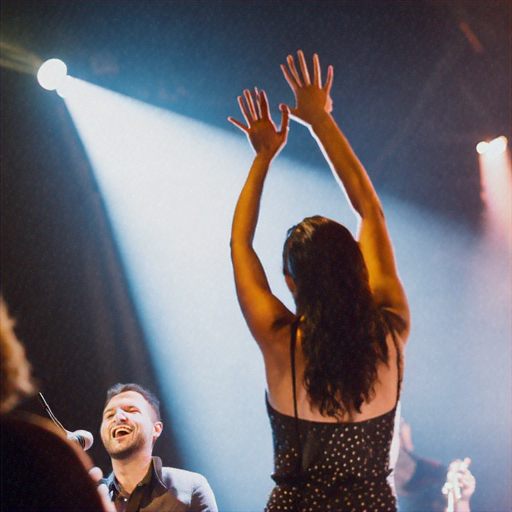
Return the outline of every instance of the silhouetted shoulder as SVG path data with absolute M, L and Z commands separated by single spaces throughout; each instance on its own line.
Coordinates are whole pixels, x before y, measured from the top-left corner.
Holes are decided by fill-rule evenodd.
M 104 509 L 95 485 L 87 471 L 92 468 L 92 461 L 80 448 L 73 445 L 64 438 L 50 422 L 37 416 L 7 416 L 1 418 L 2 478 L 2 510 L 33 510 L 100 511 Z

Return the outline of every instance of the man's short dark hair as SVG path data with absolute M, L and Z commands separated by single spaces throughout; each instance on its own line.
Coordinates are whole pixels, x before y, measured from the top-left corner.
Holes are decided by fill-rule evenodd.
M 124 392 L 131 391 L 136 392 L 143 396 L 148 403 L 151 407 L 154 412 L 156 417 L 156 421 L 161 421 L 160 406 L 160 402 L 152 392 L 146 389 L 138 384 L 134 383 L 118 383 L 111 387 L 107 392 L 107 397 L 105 402 L 104 407 L 105 408 L 112 398 Z

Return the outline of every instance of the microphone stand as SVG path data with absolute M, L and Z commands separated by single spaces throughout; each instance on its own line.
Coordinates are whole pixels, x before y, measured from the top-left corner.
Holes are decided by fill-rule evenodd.
M 58 427 L 62 429 L 68 439 L 70 438 L 71 432 L 67 431 L 56 417 L 52 411 L 44 397 L 40 391 L 38 395 L 39 400 L 45 410 L 48 414 L 51 419 Z M 79 443 L 81 447 L 85 450 L 86 442 L 82 435 L 72 436 L 72 439 Z

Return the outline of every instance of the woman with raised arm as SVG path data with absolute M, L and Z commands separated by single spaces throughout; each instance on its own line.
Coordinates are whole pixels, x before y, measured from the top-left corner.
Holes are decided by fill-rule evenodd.
M 313 57 L 313 80 L 310 75 L 303 53 L 298 51 L 299 72 L 291 55 L 282 70 L 295 96 L 295 109 L 282 105 L 282 127 L 278 131 L 270 116 L 265 92 L 245 93 L 238 101 L 247 125 L 228 119 L 246 133 L 256 154 L 236 207 L 232 228 L 231 249 L 237 295 L 245 319 L 263 354 L 268 387 L 267 407 L 274 438 L 275 485 L 267 505 L 267 511 L 363 511 L 395 511 L 396 501 L 390 482 L 390 451 L 403 371 L 403 350 L 409 331 L 409 311 L 405 294 L 396 270 L 392 246 L 379 200 L 367 174 L 331 115 L 332 105 L 330 93 L 334 71 L 330 66 L 323 86 L 318 56 Z M 295 300 L 296 314 L 292 313 L 272 294 L 263 268 L 253 248 L 253 241 L 265 177 L 272 161 L 286 143 L 289 115 L 295 120 L 308 126 L 360 221 L 357 242 L 346 228 L 334 221 L 320 216 L 307 218 L 289 230 L 284 246 L 283 265 L 285 280 Z

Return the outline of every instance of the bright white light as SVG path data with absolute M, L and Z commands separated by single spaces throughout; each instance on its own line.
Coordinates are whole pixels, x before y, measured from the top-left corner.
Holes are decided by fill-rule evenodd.
M 487 237 L 500 245 L 506 243 L 512 248 L 512 171 L 510 163 L 510 156 L 507 150 L 507 139 L 503 136 L 490 142 L 486 151 L 479 155 L 482 197 L 485 205 L 485 216 Z
M 37 75 L 38 82 L 45 90 L 56 90 L 64 80 L 67 74 L 67 67 L 65 63 L 58 59 L 50 59 L 43 63 L 39 69 Z
M 504 153 L 507 147 L 507 138 L 503 136 L 501 136 L 497 138 L 490 142 L 486 152 L 490 156 L 498 155 Z
M 476 151 L 480 154 L 484 154 L 487 150 L 489 143 L 485 141 L 481 141 L 483 142 L 478 143 L 476 147 Z
M 506 137 L 501 136 L 489 142 L 483 141 L 477 144 L 476 149 L 479 154 L 486 154 L 490 156 L 493 156 L 501 154 L 506 150 L 508 141 Z

